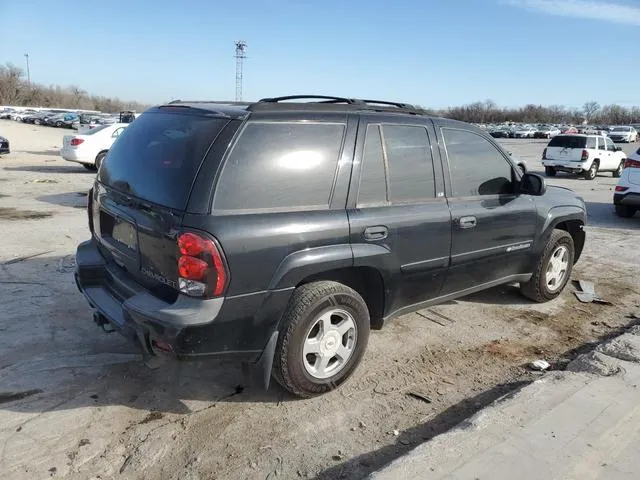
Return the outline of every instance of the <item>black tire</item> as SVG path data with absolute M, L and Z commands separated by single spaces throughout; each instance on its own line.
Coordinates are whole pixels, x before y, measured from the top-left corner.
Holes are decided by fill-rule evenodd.
M 615 205 L 615 211 L 617 216 L 624 218 L 630 218 L 634 216 L 637 210 L 635 207 L 628 206 L 624 205 Z
M 55 127 L 59 128 L 63 126 L 63 123 L 59 121 L 58 121 L 55 123 Z
M 93 171 L 96 169 L 95 166 L 96 165 L 84 164 L 83 163 L 83 167 L 88 170 Z
M 39 120 L 35 120 L 34 119 L 33 124 L 38 125 L 42 124 L 41 123 L 41 121 Z
M 298 397 L 307 398 L 323 394 L 338 387 L 353 373 L 363 357 L 368 341 L 370 329 L 370 317 L 366 303 L 356 291 L 340 283 L 331 281 L 319 281 L 300 286 L 294 291 L 282 320 L 282 329 L 278 339 L 273 366 L 273 375 L 281 386 Z M 311 333 L 318 318 L 329 310 L 338 308 L 348 312 L 355 324 L 355 338 L 352 352 L 342 368 L 334 375 L 323 379 L 312 376 L 304 366 L 303 348 L 305 341 Z
M 618 167 L 612 174 L 613 178 L 619 178 L 621 177 L 625 162 L 623 161 L 621 161 Z
M 95 164 L 94 168 L 96 171 L 99 170 L 101 164 L 107 154 L 107 152 L 100 152 L 97 156 L 95 160 Z
M 523 295 L 532 300 L 541 303 L 552 300 L 560 295 L 570 278 L 573 266 L 575 256 L 574 243 L 570 234 L 562 230 L 553 230 L 541 256 L 535 266 L 533 274 L 529 281 L 520 285 L 520 288 Z M 552 256 L 561 245 L 567 247 L 568 263 L 562 281 L 552 289 L 548 286 L 546 276 Z
M 556 176 L 557 172 L 555 168 L 554 167 L 546 166 L 545 169 L 545 175 L 548 177 L 552 177 Z
M 598 161 L 594 160 L 589 170 L 588 170 L 583 174 L 585 179 L 588 180 L 594 180 L 597 176 L 599 168 L 599 164 Z

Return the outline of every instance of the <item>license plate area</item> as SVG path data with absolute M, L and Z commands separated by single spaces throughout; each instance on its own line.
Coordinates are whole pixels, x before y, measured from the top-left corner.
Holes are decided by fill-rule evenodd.
M 138 242 L 137 231 L 134 225 L 129 221 L 122 218 L 113 216 L 108 211 L 100 210 L 100 231 L 101 237 L 105 240 L 114 242 L 119 247 L 124 247 L 132 252 L 138 252 Z

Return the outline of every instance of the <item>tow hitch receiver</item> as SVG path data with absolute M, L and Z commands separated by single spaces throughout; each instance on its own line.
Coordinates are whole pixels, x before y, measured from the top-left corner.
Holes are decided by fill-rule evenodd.
M 106 333 L 112 333 L 116 331 L 109 323 L 107 319 L 102 315 L 98 312 L 94 312 L 93 315 L 93 321 Z

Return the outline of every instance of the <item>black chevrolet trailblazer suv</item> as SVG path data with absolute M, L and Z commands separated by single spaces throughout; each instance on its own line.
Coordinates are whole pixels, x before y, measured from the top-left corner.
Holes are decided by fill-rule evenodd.
M 88 211 L 92 238 L 77 247 L 76 283 L 95 311 L 97 324 L 115 329 L 138 344 L 145 356 L 166 355 L 177 359 L 230 358 L 253 364 L 267 386 L 271 376 L 294 395 L 309 397 L 334 389 L 349 377 L 362 359 L 371 329 L 379 329 L 388 319 L 502 284 L 518 282 L 524 295 L 536 302 L 550 301 L 562 292 L 585 243 L 586 204 L 569 189 L 548 186 L 540 175 L 524 173 L 488 134 L 469 124 L 430 116 L 407 104 L 317 96 L 268 98 L 252 104 L 178 101 L 149 109 L 122 133 L 103 162 L 89 196 Z

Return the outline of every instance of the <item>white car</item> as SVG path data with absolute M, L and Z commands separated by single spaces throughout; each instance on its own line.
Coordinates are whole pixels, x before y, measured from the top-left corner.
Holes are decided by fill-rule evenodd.
M 615 142 L 624 142 L 629 143 L 636 142 L 638 138 L 638 132 L 633 127 L 629 126 L 617 126 L 611 128 L 609 132 L 609 137 Z
M 555 176 L 558 171 L 572 173 L 584 176 L 588 180 L 594 180 L 598 173 L 604 171 L 612 172 L 614 178 L 620 177 L 622 173 L 626 156 L 620 147 L 615 146 L 612 140 L 607 137 L 596 135 L 570 134 L 564 134 L 553 137 L 543 152 L 542 164 L 545 168 L 545 174 L 550 177 Z
M 628 218 L 633 216 L 640 208 L 640 148 L 630 156 L 625 163 L 625 167 L 623 171 L 614 193 L 614 203 L 616 214 L 621 217 Z
M 517 138 L 533 138 L 536 132 L 536 129 L 530 126 L 524 125 L 526 126 L 517 127 L 514 132 L 514 137 Z
M 65 160 L 82 164 L 89 170 L 98 169 L 102 161 L 117 138 L 129 124 L 115 123 L 117 124 L 102 125 L 77 135 L 68 135 L 63 137 L 63 145 L 60 154 Z

